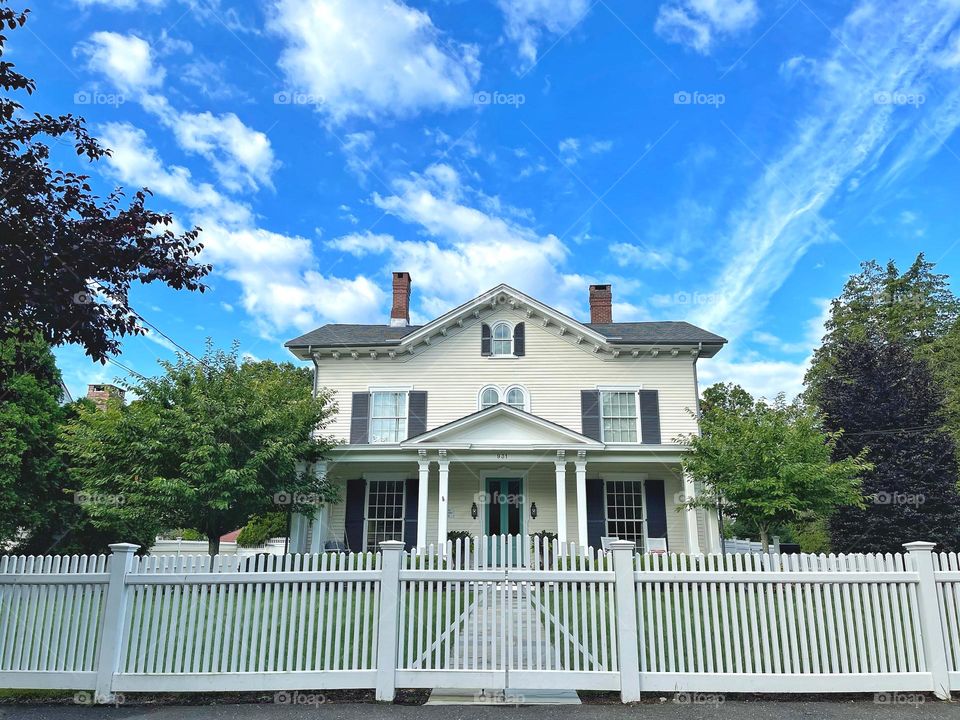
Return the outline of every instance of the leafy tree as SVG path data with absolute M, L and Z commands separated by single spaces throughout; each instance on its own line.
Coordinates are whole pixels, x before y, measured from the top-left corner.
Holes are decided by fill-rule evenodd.
M 873 468 L 864 475 L 865 506 L 841 509 L 831 520 L 830 531 L 833 548 L 839 551 L 902 552 L 902 543 L 917 540 L 935 541 L 948 551 L 960 548 L 960 501 L 955 482 L 958 471 L 954 440 L 942 427 L 942 393 L 925 362 L 916 358 L 908 343 L 873 337 L 864 340 L 845 342 L 835 349 L 832 372 L 823 379 L 821 402 L 828 430 L 845 429 L 842 438 L 833 448 L 836 461 L 867 456 Z
M 799 521 L 830 515 L 838 506 L 855 505 L 860 502 L 860 475 L 869 467 L 861 455 L 833 462 L 831 455 L 841 433 L 824 431 L 817 416 L 802 405 L 787 405 L 782 396 L 769 403 L 754 400 L 743 388 L 735 385 L 717 385 L 705 391 L 701 407 L 700 434 L 688 438 L 693 450 L 684 463 L 686 471 L 703 484 L 703 492 L 690 504 L 712 508 L 720 505 L 724 514 L 758 533 L 765 549 L 769 547 L 770 530 Z
M 73 473 L 91 497 L 109 500 L 88 508 L 95 521 L 103 523 L 123 519 L 137 526 L 151 519 L 163 528 L 191 528 L 207 536 L 211 555 L 219 551 L 219 536 L 247 524 L 253 517 L 278 510 L 278 502 L 293 502 L 295 511 L 306 510 L 310 504 L 337 499 L 333 485 L 297 470 L 299 461 L 317 462 L 331 446 L 331 440 L 313 434 L 323 428 L 336 409 L 326 394 L 313 397 L 311 372 L 288 363 L 240 362 L 235 346 L 231 352 L 214 351 L 210 345 L 200 361 L 181 356 L 176 363 L 163 362 L 164 373 L 127 386 L 138 399 L 125 406 L 116 402 L 102 412 L 85 412 L 66 429 L 62 445 L 71 458 Z M 120 496 L 123 502 L 108 502 Z
M 132 284 L 158 281 L 177 289 L 204 290 L 201 280 L 210 267 L 194 263 L 194 258 L 201 250 L 196 229 L 177 235 L 172 229 L 173 217 L 146 209 L 147 190 L 138 191 L 127 205 L 122 190 L 114 190 L 105 199 L 94 195 L 88 183 L 89 176 L 50 167 L 51 145 L 72 145 L 77 155 L 95 163 L 109 154 L 87 130 L 84 119 L 70 115 L 54 116 L 28 113 L 22 105 L 8 96 L 15 92 L 33 94 L 35 81 L 15 70 L 12 63 L 0 59 L 0 86 L 7 95 L 0 97 L 0 245 L 0 336 L 21 335 L 28 338 L 37 330 L 49 344 L 77 343 L 96 361 L 119 351 L 118 336 L 145 332 L 127 297 Z M 0 29 L 17 30 L 27 22 L 27 12 L 13 10 L 0 0 Z M 7 36 L 0 34 L 0 57 L 6 49 Z
M 271 538 L 287 536 L 288 528 L 288 515 L 284 512 L 274 512 L 252 518 L 243 528 L 237 537 L 237 544 L 242 547 L 256 547 L 261 545 Z
M 837 349 L 845 343 L 880 337 L 903 343 L 918 357 L 929 361 L 960 317 L 960 302 L 950 289 L 947 276 L 934 272 L 935 265 L 927 261 L 922 252 L 905 272 L 901 273 L 892 261 L 882 268 L 875 260 L 862 263 L 861 272 L 849 278 L 840 296 L 832 301 L 830 315 L 821 347 L 817 349 L 805 379 L 807 399 L 818 403 L 823 394 L 823 385 L 835 369 Z

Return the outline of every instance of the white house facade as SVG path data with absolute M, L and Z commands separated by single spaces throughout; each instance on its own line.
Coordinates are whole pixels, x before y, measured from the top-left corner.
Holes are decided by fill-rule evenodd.
M 403 540 L 410 548 L 445 542 L 452 531 L 480 535 L 555 533 L 559 539 L 598 547 L 605 536 L 633 540 L 646 551 L 719 552 L 717 514 L 682 506 L 697 491 L 680 466 L 689 436 L 697 432 L 697 363 L 718 353 L 725 339 L 684 322 L 613 323 L 611 285 L 590 286 L 591 322 L 580 322 L 504 284 L 494 288 L 423 326 L 409 325 L 410 275 L 393 273 L 393 302 L 390 325 L 325 325 L 285 344 L 296 357 L 315 364 L 315 389 L 330 389 L 340 410 L 326 430 L 342 443 L 312 469 L 341 486 L 341 502 L 295 518 L 290 541 L 294 552 L 318 552 L 325 549 L 372 550 L 382 540 Z

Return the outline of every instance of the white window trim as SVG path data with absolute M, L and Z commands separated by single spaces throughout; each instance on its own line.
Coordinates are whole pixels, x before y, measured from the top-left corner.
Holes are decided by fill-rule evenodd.
M 514 351 L 514 334 L 515 326 L 510 322 L 506 320 L 497 320 L 491 326 L 491 353 L 490 357 L 495 359 L 516 358 Z M 504 342 L 504 340 L 497 340 L 495 337 L 496 328 L 502 325 L 508 327 L 508 338 L 505 342 L 509 342 L 509 352 L 505 354 L 496 354 L 494 350 L 496 342 Z
M 503 402 L 504 394 L 499 386 L 492 384 L 488 384 L 481 387 L 477 394 L 477 411 L 485 409 L 483 405 L 482 397 L 485 391 L 491 389 L 497 391 L 498 403 Z
M 531 412 L 530 407 L 531 407 L 530 394 L 526 387 L 523 385 L 515 383 L 507 387 L 502 393 L 502 400 L 505 404 L 509 404 L 507 399 L 511 390 L 518 389 L 523 393 L 524 401 L 522 410 L 529 413 Z
M 601 441 L 610 445 L 629 446 L 633 446 L 642 444 L 639 393 L 643 388 L 643 385 L 619 386 L 605 386 L 597 385 L 597 389 L 600 393 L 598 405 L 599 418 L 600 422 Z M 612 393 L 614 392 L 624 393 L 628 392 L 633 394 L 635 410 L 637 440 L 632 442 L 622 441 L 607 441 L 604 435 L 603 393 Z
M 377 482 L 401 482 L 402 492 L 400 521 L 401 523 L 401 542 L 405 525 L 406 498 L 407 486 L 406 481 L 409 475 L 402 473 L 378 473 L 364 476 L 365 485 L 364 513 L 362 547 L 364 552 L 367 552 L 369 512 L 369 503 L 371 484 Z
M 370 396 L 370 402 L 367 420 L 368 426 L 368 443 L 372 445 L 397 445 L 408 438 L 400 438 L 395 441 L 375 442 L 372 437 L 372 424 L 374 419 L 373 412 L 374 403 L 373 396 L 376 393 L 400 393 L 404 395 L 404 421 L 409 424 L 409 395 L 414 386 L 368 386 L 368 393 Z M 409 426 L 405 429 L 409 432 Z
M 603 489 L 604 505 L 604 531 L 609 535 L 609 525 L 610 519 L 609 515 L 607 487 L 608 482 L 628 481 L 641 482 L 641 501 L 642 515 L 641 522 L 643 545 L 643 549 L 638 551 L 644 553 L 648 552 L 649 544 L 647 509 L 645 486 L 647 477 L 646 474 L 615 473 L 605 473 L 600 476 L 604 485 Z

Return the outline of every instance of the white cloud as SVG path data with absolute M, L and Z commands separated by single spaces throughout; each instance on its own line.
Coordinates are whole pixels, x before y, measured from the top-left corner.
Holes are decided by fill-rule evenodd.
M 702 54 L 708 54 L 718 37 L 730 35 L 746 30 L 753 26 L 759 17 L 756 0 L 669 0 L 660 7 L 655 24 L 655 31 L 669 41 L 687 46 Z
M 718 300 L 699 309 L 693 321 L 733 339 L 748 330 L 813 242 L 836 239 L 829 226 L 820 216 L 821 209 L 839 193 L 877 170 L 895 139 L 900 151 L 884 175 L 884 180 L 924 160 L 941 147 L 960 122 L 960 90 L 952 90 L 936 101 L 929 95 L 921 117 L 918 110 L 875 101 L 877 96 L 904 88 L 923 88 L 936 80 L 927 48 L 942 46 L 960 17 L 960 5 L 954 3 L 904 4 L 901 12 L 869 11 L 869 4 L 858 6 L 837 31 L 839 40 L 827 62 L 836 67 L 811 103 L 811 111 L 797 121 L 797 128 L 780 154 L 764 162 L 765 171 L 744 194 L 743 204 L 730 215 L 718 255 L 724 260 L 710 291 Z M 848 62 L 851 55 L 885 59 L 868 74 Z M 945 73 L 939 80 L 949 87 L 950 75 Z
M 588 0 L 498 0 L 498 4 L 506 17 L 505 34 L 512 41 L 517 44 L 523 67 L 528 68 L 537 62 L 538 55 L 538 46 L 544 39 L 557 37 L 569 33 L 589 11 L 591 4 Z
M 87 8 L 93 6 L 101 6 L 112 9 L 121 10 L 129 10 L 143 8 L 158 8 L 166 4 L 166 0 L 74 0 L 74 2 L 82 8 Z
M 154 64 L 154 54 L 149 43 L 136 35 L 125 35 L 113 32 L 102 31 L 93 33 L 87 41 L 79 44 L 74 51 L 75 55 L 86 57 L 89 68 L 106 76 L 120 90 L 126 92 L 135 92 L 160 85 L 164 78 L 164 70 Z
M 683 257 L 663 248 L 643 247 L 628 243 L 615 243 L 610 246 L 610 251 L 619 266 L 624 267 L 634 266 L 649 270 L 670 269 L 681 271 L 689 269 L 690 263 Z
M 319 98 L 318 107 L 336 122 L 349 117 L 411 116 L 422 110 L 454 108 L 471 102 L 474 84 L 479 76 L 480 66 L 475 46 L 457 44 L 443 37 L 427 13 L 394 0 L 274 0 L 269 25 L 285 42 L 279 62 L 288 82 L 297 90 Z
M 573 137 L 569 137 L 561 140 L 558 144 L 558 155 L 563 162 L 568 165 L 575 165 L 584 154 L 595 155 L 603 154 L 609 152 L 613 146 L 613 141 L 609 140 L 587 140 Z
M 196 181 L 185 167 L 165 166 L 142 130 L 125 123 L 111 123 L 101 128 L 99 134 L 113 151 L 106 161 L 114 176 L 126 184 L 149 187 L 158 194 L 190 209 L 190 222 L 202 226 L 203 260 L 214 264 L 216 270 L 240 284 L 242 305 L 255 320 L 264 335 L 271 336 L 280 331 L 298 330 L 326 321 L 374 322 L 381 318 L 386 301 L 384 292 L 366 277 L 340 278 L 322 274 L 310 239 L 276 233 L 258 226 L 249 207 L 226 196 L 210 184 Z

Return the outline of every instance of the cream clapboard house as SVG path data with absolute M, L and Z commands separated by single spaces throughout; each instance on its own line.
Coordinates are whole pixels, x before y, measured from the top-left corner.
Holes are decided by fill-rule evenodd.
M 315 365 L 315 387 L 332 389 L 340 411 L 327 430 L 343 443 L 313 469 L 341 485 L 343 502 L 294 519 L 291 550 L 311 553 L 333 548 L 372 549 L 382 540 L 404 540 L 410 548 L 446 541 L 449 531 L 466 531 L 474 535 L 557 533 L 558 539 L 599 546 L 603 536 L 634 540 L 647 551 L 696 552 L 720 551 L 717 514 L 679 506 L 696 488 L 681 471 L 685 437 L 696 432 L 697 363 L 718 353 L 725 339 L 684 322 L 613 322 L 611 285 L 590 286 L 591 322 L 580 322 L 506 285 L 500 285 L 423 326 L 409 325 L 410 274 L 398 271 L 393 277 L 393 302 L 390 325 L 325 325 L 285 344 L 294 355 Z

